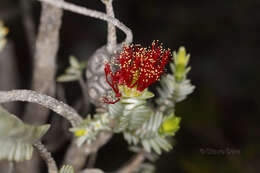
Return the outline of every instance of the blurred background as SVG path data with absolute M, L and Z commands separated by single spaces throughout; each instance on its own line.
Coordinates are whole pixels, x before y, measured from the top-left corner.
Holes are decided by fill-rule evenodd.
M 216 1 L 196 0 L 114 0 L 115 16 L 132 30 L 134 35 L 134 42 L 148 47 L 153 40 L 159 40 L 167 47 L 176 50 L 181 46 L 185 46 L 191 57 L 190 65 L 192 69 L 188 76 L 196 87 L 195 92 L 184 101 L 177 105 L 177 116 L 182 117 L 181 128 L 176 136 L 174 149 L 169 153 L 164 153 L 156 163 L 158 173 L 242 173 L 255 173 L 260 171 L 260 130 L 259 126 L 260 118 L 259 86 L 260 80 L 260 63 L 258 54 L 260 46 L 259 28 L 260 14 L 260 0 L 220 0 Z M 106 23 L 89 17 L 83 16 L 69 12 L 64 12 L 58 63 L 58 72 L 61 73 L 68 64 L 68 57 L 72 54 L 82 60 L 87 60 L 95 50 L 106 43 Z M 16 60 L 18 78 L 15 83 L 16 88 L 29 88 L 31 77 L 31 59 L 26 31 L 23 22 L 23 12 L 20 0 L 0 0 L 0 17 L 10 29 L 8 40 L 12 45 L 13 53 Z M 113 171 L 126 161 L 132 155 L 121 135 L 116 135 L 111 142 L 101 149 L 95 166 L 109 172 Z M 70 2 L 104 12 L 104 5 L 98 0 L 92 0 L 80 1 L 70 0 Z M 79 88 L 77 83 L 64 84 L 66 88 L 68 103 L 71 104 L 82 93 L 78 92 L 72 93 L 71 89 Z M 33 1 L 30 9 L 33 15 L 35 27 L 39 24 L 40 2 Z M 54 157 L 59 161 L 63 153 L 64 147 L 54 152 Z M 119 41 L 124 40 L 124 34 L 118 30 Z

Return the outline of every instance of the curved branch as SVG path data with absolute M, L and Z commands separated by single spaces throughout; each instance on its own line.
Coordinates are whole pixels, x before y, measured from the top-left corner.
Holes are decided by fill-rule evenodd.
M 80 124 L 82 120 L 82 119 L 78 113 L 72 108 L 66 104 L 55 99 L 49 96 L 35 92 L 36 91 L 26 90 L 13 90 L 11 91 L 0 91 L 0 103 L 10 102 L 15 101 L 23 101 L 35 103 L 39 104 L 49 109 L 50 109 L 59 114 L 68 120 L 72 125 L 74 127 Z
M 34 145 L 35 149 L 36 147 L 38 151 L 43 160 L 46 162 L 48 169 L 48 173 L 58 173 L 58 170 L 55 160 L 52 158 L 51 153 L 49 153 L 47 149 L 45 147 L 41 142 L 36 142 Z
M 80 14 L 87 16 L 88 16 L 102 20 L 106 21 L 111 23 L 123 31 L 126 35 L 125 43 L 128 44 L 132 43 L 133 38 L 132 31 L 127 27 L 123 24 L 117 19 L 113 17 L 107 15 L 107 14 L 93 10 L 83 7 L 78 6 L 73 4 L 61 1 L 51 0 L 37 0 L 39 1 L 47 3 L 55 6 L 59 8 Z

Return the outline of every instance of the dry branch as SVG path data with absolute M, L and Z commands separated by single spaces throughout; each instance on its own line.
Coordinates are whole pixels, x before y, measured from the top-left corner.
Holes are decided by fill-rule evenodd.
M 74 166 L 75 172 L 77 172 L 82 169 L 89 155 L 96 152 L 110 140 L 112 136 L 112 134 L 108 132 L 101 132 L 98 136 L 96 140 L 92 143 L 90 144 L 86 144 L 86 145 L 79 148 L 76 144 L 76 142 L 74 139 L 68 151 L 66 154 L 64 164 L 69 164 Z
M 55 7 L 45 3 L 42 3 L 42 9 L 40 21 L 40 24 L 36 41 L 35 53 L 33 61 L 33 72 L 32 89 L 41 93 L 47 94 L 54 97 L 55 91 L 55 85 L 56 63 L 56 58 L 58 50 L 59 44 L 59 33 L 62 21 L 62 9 Z M 43 123 L 47 120 L 49 112 L 48 110 L 38 106 L 35 107 L 29 104 L 26 110 L 24 121 L 32 123 Z M 35 112 L 41 116 L 34 116 Z
M 40 142 L 36 142 L 34 145 L 34 146 L 38 151 L 40 155 L 47 165 L 48 169 L 48 173 L 58 173 L 58 169 L 56 163 L 53 158 L 52 159 L 51 153 L 48 152 L 44 145 Z
M 110 54 L 112 54 L 115 49 L 116 49 L 117 39 L 116 33 L 116 29 L 114 25 L 108 22 L 107 40 L 107 49 Z M 115 17 L 113 7 L 113 0 L 101 0 L 105 5 L 106 7 L 106 11 L 107 15 L 114 18 Z
M 0 103 L 3 103 L 17 101 L 22 101 L 27 102 L 36 103 L 45 107 L 52 110 L 58 114 L 59 114 L 68 120 L 72 125 L 74 127 L 78 125 L 82 122 L 82 119 L 78 113 L 72 108 L 66 104 L 55 99 L 49 96 L 35 92 L 36 91 L 26 90 L 14 90 L 10 91 L 0 91 Z M 37 115 L 36 113 L 35 116 Z
M 113 24 L 114 25 L 124 32 L 126 35 L 125 43 L 128 44 L 132 43 L 133 38 L 132 31 L 118 20 L 118 19 L 111 17 L 104 13 L 93 10 L 83 7 L 78 6 L 73 4 L 59 1 L 55 0 L 37 0 L 40 1 L 45 2 L 57 7 L 76 13 L 95 18 L 106 21 Z

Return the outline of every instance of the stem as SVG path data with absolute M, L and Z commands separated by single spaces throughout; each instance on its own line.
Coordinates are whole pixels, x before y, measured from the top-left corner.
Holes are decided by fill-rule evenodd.
M 40 104 L 41 105 L 49 109 L 50 109 L 59 114 L 68 120 L 72 125 L 74 127 L 78 125 L 82 122 L 82 119 L 78 113 L 72 108 L 66 104 L 55 99 L 49 96 L 35 92 L 36 91 L 26 90 L 13 90 L 11 91 L 0 91 L 0 103 L 10 102 L 15 101 L 23 101 Z
M 117 41 L 116 29 L 114 25 L 110 23 L 108 23 L 108 27 L 107 44 L 107 49 L 110 54 L 112 54 L 116 47 Z M 101 0 L 106 7 L 106 11 L 107 15 L 114 18 L 115 17 L 113 7 L 113 0 Z
M 134 157 L 130 162 L 123 167 L 118 170 L 117 173 L 131 173 L 140 167 L 140 166 L 145 159 L 144 153 L 142 152 L 140 153 L 135 156 Z
M 58 170 L 55 160 L 52 158 L 51 153 L 48 152 L 44 145 L 40 142 L 36 142 L 34 145 L 35 149 L 36 147 L 40 155 L 46 163 L 48 168 L 48 173 L 58 173 Z
M 132 42 L 133 38 L 132 31 L 118 20 L 118 19 L 111 17 L 104 13 L 93 10 L 83 7 L 78 6 L 70 3 L 54 0 L 39 0 L 37 1 L 45 2 L 60 8 L 73 12 L 87 16 L 93 17 L 98 19 L 106 21 L 111 23 L 120 29 L 126 34 L 126 38 L 124 42 L 127 44 L 129 44 Z
M 32 90 L 52 96 L 56 95 L 55 94 L 55 85 L 56 63 L 56 59 L 59 46 L 59 36 L 62 20 L 63 10 L 45 3 L 41 3 L 42 7 L 39 27 L 36 41 L 34 58 L 33 59 L 33 63 Z M 49 114 L 49 110 L 43 109 L 39 106 L 32 106 L 32 104 L 28 104 L 28 106 L 26 107 L 24 119 L 26 122 L 33 123 L 37 122 L 39 123 L 43 123 L 47 121 Z M 39 116 L 34 116 L 36 111 Z M 64 1 L 60 0 L 58 1 Z
M 69 147 L 66 154 L 65 159 L 63 164 L 72 165 L 74 168 L 75 172 L 79 172 L 84 166 L 89 155 L 96 152 L 110 140 L 112 136 L 112 133 L 108 132 L 101 132 L 93 143 L 89 144 L 85 144 L 84 146 L 80 147 L 79 148 L 76 144 L 76 140 L 74 139 Z

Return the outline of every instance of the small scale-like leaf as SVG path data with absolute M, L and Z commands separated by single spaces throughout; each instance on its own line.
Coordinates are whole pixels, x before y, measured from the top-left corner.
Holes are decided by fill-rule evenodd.
M 74 173 L 74 171 L 73 167 L 68 165 L 64 165 L 60 170 L 59 173 Z
M 81 73 L 79 69 L 76 69 L 72 67 L 69 67 L 65 70 L 66 74 L 76 75 L 80 75 Z
M 24 123 L 19 119 L 15 116 L 6 111 L 5 109 L 0 106 L 0 160 L 18 161 L 29 160 L 30 160 L 32 156 L 33 148 L 32 144 L 41 138 L 48 130 L 50 126 L 51 125 L 34 126 L 28 125 Z
M 160 155 L 162 152 L 162 151 L 160 147 L 156 142 L 155 139 L 151 139 L 150 141 L 149 139 L 149 142 L 151 146 L 156 153 Z
M 153 98 L 155 95 L 151 92 L 147 90 L 145 91 L 144 91 L 142 95 L 139 97 L 137 98 L 145 100 L 148 99 Z
M 180 127 L 180 123 L 181 119 L 180 117 L 176 117 L 172 112 L 169 116 L 167 116 L 161 125 L 161 126 L 159 130 L 160 134 L 168 136 L 174 136 L 176 132 L 177 132 Z
M 145 104 L 146 102 L 147 101 L 135 98 L 131 98 L 127 99 L 122 99 L 121 102 L 123 104 L 125 104 L 125 109 L 127 110 L 131 110 L 138 106 Z
M 71 67 L 76 68 L 74 69 L 79 69 L 80 68 L 80 64 L 76 57 L 75 56 L 71 56 L 70 55 L 69 60 Z
M 114 104 L 110 104 L 108 107 L 109 115 L 113 117 L 118 117 L 122 115 L 123 113 L 123 109 L 124 109 L 123 105 L 119 102 L 118 102 Z

